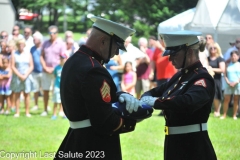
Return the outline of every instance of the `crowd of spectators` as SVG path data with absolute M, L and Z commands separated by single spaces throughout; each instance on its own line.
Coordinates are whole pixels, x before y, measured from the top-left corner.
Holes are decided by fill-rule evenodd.
M 60 79 L 62 66 L 67 59 L 76 52 L 81 45 L 84 45 L 88 37 L 91 33 L 91 28 L 87 30 L 86 37 L 82 37 L 77 43 L 74 39 L 74 35 L 72 31 L 65 31 L 65 38 L 58 37 L 58 26 L 50 26 L 48 29 L 49 39 L 45 40 L 42 34 L 38 31 L 34 31 L 29 27 L 24 28 L 22 36 L 19 26 L 15 25 L 11 34 L 1 30 L 0 37 L 0 107 L 0 113 L 8 115 L 11 111 L 14 112 L 14 117 L 19 117 L 20 113 L 19 109 L 20 105 L 20 100 L 24 99 L 25 113 L 26 117 L 31 117 L 30 111 L 42 109 L 41 116 L 46 116 L 50 114 L 51 108 L 49 105 L 49 98 L 52 92 L 52 100 L 54 104 L 53 109 L 52 119 L 57 119 L 57 108 L 59 105 L 59 115 L 65 117 L 62 109 L 59 88 Z M 167 57 L 163 57 L 162 54 L 165 49 L 164 44 L 154 36 L 142 37 L 138 39 L 138 47 L 132 44 L 132 38 L 128 37 L 125 42 L 126 52 L 119 50 L 119 55 L 115 55 L 105 66 L 109 72 L 113 79 L 118 91 L 123 91 L 128 92 L 138 98 L 145 92 L 152 88 L 160 85 L 168 81 L 177 71 Z M 213 40 L 212 35 L 207 35 L 199 39 L 205 39 L 207 44 L 204 52 L 199 53 L 199 59 L 213 77 L 215 81 L 216 92 L 213 104 L 214 116 L 225 120 L 229 105 L 233 103 L 233 119 L 237 119 L 239 97 L 240 93 L 240 86 L 239 82 L 240 78 L 239 58 L 240 48 L 240 38 L 237 38 L 235 42 L 231 42 L 229 48 L 225 54 L 222 54 L 221 47 Z M 30 110 L 31 93 L 33 93 L 34 105 Z M 41 95 L 43 96 L 43 106 L 39 106 L 38 100 Z M 223 102 L 223 113 L 221 117 L 220 110 Z

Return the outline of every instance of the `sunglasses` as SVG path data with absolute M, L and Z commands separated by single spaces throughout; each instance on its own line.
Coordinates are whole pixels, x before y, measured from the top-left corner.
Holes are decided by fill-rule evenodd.
M 211 47 L 210 50 L 216 50 L 218 48 L 214 47 Z
M 212 39 L 212 37 L 205 37 L 205 39 Z
M 3 36 L 5 35 L 1 36 L 0 36 L 2 39 L 7 37 L 7 35 Z
M 49 32 L 50 36 L 52 34 L 57 34 L 57 32 Z

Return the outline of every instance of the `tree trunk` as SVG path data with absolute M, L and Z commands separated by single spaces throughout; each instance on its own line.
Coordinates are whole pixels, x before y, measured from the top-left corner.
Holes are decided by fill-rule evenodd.
M 58 9 L 54 8 L 54 9 L 53 13 L 54 11 L 53 16 L 53 24 L 57 26 L 58 26 L 58 20 L 59 14 L 58 13 Z
M 49 10 L 49 26 L 53 25 L 52 24 L 52 5 L 53 4 L 49 3 L 49 8 L 48 6 Z
M 74 19 L 73 26 L 72 30 L 75 31 L 77 30 L 78 20 L 76 19 L 77 15 L 77 9 L 73 9 L 73 17 Z

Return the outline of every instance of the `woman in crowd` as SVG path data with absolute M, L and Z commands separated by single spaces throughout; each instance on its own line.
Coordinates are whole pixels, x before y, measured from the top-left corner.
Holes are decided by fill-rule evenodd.
M 77 49 L 74 45 L 74 40 L 71 38 L 67 38 L 66 41 L 66 46 L 67 52 L 66 52 L 68 57 L 72 56 L 79 48 L 78 46 Z
M 17 48 L 16 52 L 12 55 L 12 69 L 14 74 L 13 75 L 11 84 L 11 88 L 12 90 L 15 94 L 16 114 L 15 113 L 14 117 L 19 117 L 20 115 L 19 107 L 20 105 L 20 93 L 23 92 L 24 97 L 25 109 L 25 113 L 27 117 L 31 117 L 29 111 L 30 95 L 32 83 L 32 78 L 30 73 L 32 72 L 33 68 L 33 62 L 31 54 L 25 51 L 24 50 L 25 44 L 25 40 L 23 39 L 21 39 L 17 41 Z
M 213 43 L 208 46 L 209 51 L 209 55 L 208 59 L 210 67 L 209 67 L 214 73 L 215 89 L 215 95 L 213 103 L 214 107 L 214 115 L 215 117 L 219 117 L 220 115 L 221 102 L 223 98 L 222 93 L 222 82 L 221 78 L 222 78 L 221 74 L 224 73 L 225 69 L 225 63 L 223 58 L 222 57 L 221 49 L 219 45 L 217 43 Z
M 227 115 L 228 107 L 229 102 L 231 98 L 231 95 L 233 95 L 233 101 L 234 99 L 233 108 L 233 119 L 236 120 L 237 120 L 238 103 L 239 99 L 240 91 L 240 86 L 239 81 L 240 83 L 240 63 L 238 62 L 239 56 L 238 51 L 235 50 L 231 52 L 231 61 L 227 67 L 226 66 L 226 71 L 224 75 L 227 85 L 227 86 L 224 91 L 224 96 L 223 111 L 223 115 L 219 118 L 224 119 L 225 119 Z
M 11 64 L 11 58 L 12 60 L 11 56 L 15 53 L 16 46 L 16 42 L 14 40 L 10 40 L 7 44 L 7 49 L 9 57 L 9 63 L 10 69 L 12 65 Z M 16 107 L 15 102 L 15 94 L 12 92 L 10 96 L 11 108 L 11 109 L 14 113 L 16 108 L 15 105 Z

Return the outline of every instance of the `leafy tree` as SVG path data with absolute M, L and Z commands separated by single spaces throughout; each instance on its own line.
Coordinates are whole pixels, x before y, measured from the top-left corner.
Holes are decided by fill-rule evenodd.
M 116 0 L 107 0 L 109 1 L 101 0 L 96 0 L 97 3 L 94 5 L 95 11 L 94 9 L 93 13 L 98 16 L 105 15 L 104 17 L 115 21 L 120 22 L 131 27 L 135 28 L 137 32 L 136 31 L 135 37 L 143 36 L 147 37 L 150 35 L 157 35 L 157 28 L 160 22 L 170 18 L 177 14 L 178 14 L 188 9 L 195 7 L 198 1 L 199 0 L 120 0 L 122 1 Z
M 66 14 L 67 17 L 68 27 L 69 30 L 84 32 L 92 25 L 92 21 L 88 20 L 87 15 L 91 13 L 97 16 L 101 16 L 108 19 L 121 23 L 127 26 L 132 27 L 137 30 L 135 37 L 143 36 L 147 37 L 150 35 L 157 35 L 157 28 L 160 22 L 172 17 L 177 14 L 196 6 L 198 0 L 12 0 L 12 1 L 17 11 L 20 8 L 26 8 L 31 10 L 41 15 L 39 19 L 34 23 L 37 29 L 46 31 L 46 27 L 52 24 L 58 25 L 61 28 L 63 25 L 63 15 Z M 42 13 L 44 9 L 48 9 L 49 13 L 48 24 L 43 25 L 42 18 L 43 17 Z M 71 9 L 73 12 L 66 13 L 63 12 L 64 8 L 63 3 L 66 3 L 66 8 Z

